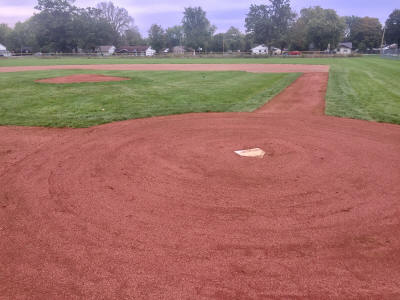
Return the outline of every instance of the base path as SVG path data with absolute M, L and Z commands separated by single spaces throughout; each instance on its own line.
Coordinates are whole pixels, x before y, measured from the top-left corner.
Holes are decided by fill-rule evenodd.
M 317 299 L 335 298 L 395 299 L 400 297 L 400 217 L 400 126 L 317 115 L 320 108 L 301 87 L 304 79 L 325 82 L 328 74 L 315 78 L 313 72 L 299 78 L 294 85 L 277 96 L 282 98 L 282 105 L 273 99 L 256 113 L 225 113 L 191 114 L 124 121 L 83 129 L 57 129 L 2 126 L 0 132 L 0 296 L 6 299 Z M 309 107 L 303 113 L 283 112 L 288 93 L 302 97 Z M 262 148 L 266 153 L 263 159 L 238 157 L 233 150 Z M 322 95 L 325 87 L 321 85 L 313 90 Z M 268 105 L 273 113 L 266 113 Z

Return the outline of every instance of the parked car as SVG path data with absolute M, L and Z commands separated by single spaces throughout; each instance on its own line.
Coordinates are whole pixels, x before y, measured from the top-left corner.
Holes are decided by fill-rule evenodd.
M 300 56 L 302 53 L 299 51 L 290 51 L 288 54 L 288 55 L 293 56 Z

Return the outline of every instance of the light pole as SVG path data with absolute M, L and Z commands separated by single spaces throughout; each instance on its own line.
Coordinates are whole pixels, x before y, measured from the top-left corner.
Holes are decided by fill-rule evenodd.
M 223 57 L 224 55 L 224 34 L 222 34 L 222 41 L 223 53 Z

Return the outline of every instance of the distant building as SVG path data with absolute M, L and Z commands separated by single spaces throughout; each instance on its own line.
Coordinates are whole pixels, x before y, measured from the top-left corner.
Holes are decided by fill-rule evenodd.
M 338 45 L 337 52 L 338 54 L 347 55 L 351 54 L 352 52 L 352 43 L 350 42 L 343 42 Z
M 11 56 L 10 52 L 8 51 L 7 50 L 5 46 L 1 44 L 0 45 L 0 56 Z
M 278 48 L 274 47 L 272 47 L 271 50 L 271 54 L 274 55 L 280 55 L 282 54 L 282 50 Z
M 155 50 L 151 48 L 151 46 L 138 45 L 136 46 L 123 46 L 119 48 L 118 48 L 116 52 L 120 54 L 127 54 L 135 56 L 153 56 L 156 52 Z
M 99 46 L 96 50 L 97 53 L 104 56 L 110 56 L 114 54 L 116 50 L 116 47 L 112 45 L 107 45 L 103 46 Z
M 259 55 L 268 55 L 268 47 L 264 45 L 259 45 L 251 49 L 252 54 Z
M 145 54 L 146 52 L 146 56 L 154 56 L 156 54 L 156 50 L 152 49 L 151 45 L 150 47 L 147 48 Z

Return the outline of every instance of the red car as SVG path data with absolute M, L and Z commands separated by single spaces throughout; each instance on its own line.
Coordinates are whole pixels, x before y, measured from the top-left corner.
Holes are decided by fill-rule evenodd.
M 287 54 L 293 56 L 300 56 L 301 54 L 301 52 L 299 51 L 291 51 Z

